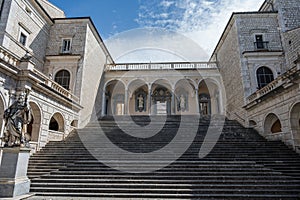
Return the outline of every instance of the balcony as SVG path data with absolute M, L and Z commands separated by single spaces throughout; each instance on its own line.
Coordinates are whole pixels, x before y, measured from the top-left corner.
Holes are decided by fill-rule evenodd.
M 201 69 L 217 69 L 217 63 L 211 62 L 193 62 L 189 63 L 181 62 L 183 63 L 177 62 L 179 63 L 141 63 L 121 64 L 114 64 L 106 65 L 106 71 L 127 71 L 146 70 L 182 70 Z
M 258 42 L 254 42 L 254 49 L 257 51 L 265 50 L 269 50 L 269 42 L 267 41 L 262 41 Z
M 285 73 L 280 76 L 270 83 L 264 87 L 260 89 L 251 95 L 246 99 L 246 106 L 245 104 L 244 108 L 248 109 L 259 103 L 265 99 L 269 95 L 273 95 L 278 93 L 273 91 L 278 91 L 279 88 L 283 88 L 285 89 L 290 87 L 295 84 L 298 80 L 297 81 L 294 79 L 298 79 L 300 76 L 300 68 L 296 67 L 294 67 Z

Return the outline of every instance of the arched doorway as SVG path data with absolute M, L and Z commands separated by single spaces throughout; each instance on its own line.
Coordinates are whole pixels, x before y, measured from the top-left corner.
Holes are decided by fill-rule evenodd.
M 280 120 L 275 114 L 271 113 L 269 114 L 268 114 L 265 120 L 264 125 L 264 130 L 265 134 L 279 133 L 282 132 L 282 126 Z
M 60 132 L 64 132 L 65 130 L 65 124 L 63 116 L 60 113 L 56 113 L 51 117 L 49 125 L 49 130 L 51 131 Z
M 38 142 L 39 140 L 40 133 L 41 119 L 41 111 L 39 107 L 36 103 L 32 102 L 29 102 L 30 108 L 31 106 L 32 114 L 32 120 L 28 126 L 27 129 L 28 134 L 30 135 L 32 143 L 33 142 Z
M 292 108 L 290 114 L 290 119 L 291 129 L 295 145 L 299 146 L 300 144 L 300 103 L 296 103 Z
M 152 99 L 153 111 L 152 113 L 158 115 L 171 115 L 172 113 L 172 97 L 171 86 L 164 80 L 157 80 L 152 86 L 152 96 L 151 94 Z
M 124 115 L 125 113 L 125 88 L 124 84 L 120 81 L 115 80 L 110 82 L 106 85 L 105 92 L 105 115 Z
M 201 116 L 205 116 L 209 115 L 220 114 L 220 92 L 219 87 L 215 84 L 213 80 L 207 79 L 200 82 L 198 90 L 199 100 L 199 111 Z

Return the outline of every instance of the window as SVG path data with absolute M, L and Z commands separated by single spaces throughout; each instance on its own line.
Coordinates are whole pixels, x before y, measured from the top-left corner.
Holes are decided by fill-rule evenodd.
M 255 47 L 257 50 L 261 50 L 268 49 L 268 42 L 264 41 L 263 39 L 263 35 L 259 34 L 260 35 L 255 35 Z
M 62 44 L 62 53 L 70 53 L 71 51 L 71 39 L 63 39 Z
M 19 40 L 19 41 L 24 47 L 26 45 L 27 37 L 23 32 L 21 32 Z
M 19 25 L 19 36 L 18 40 L 23 46 L 27 46 L 28 38 L 30 33 L 28 29 L 24 29 L 26 28 L 20 23 L 19 22 L 20 27 Z
M 257 71 L 257 75 L 258 89 L 260 89 L 264 87 L 274 80 L 274 78 L 272 70 L 267 67 L 260 67 Z
M 66 70 L 62 70 L 58 72 L 57 71 L 55 78 L 55 82 L 56 82 L 66 89 L 69 89 L 70 81 L 70 73 Z

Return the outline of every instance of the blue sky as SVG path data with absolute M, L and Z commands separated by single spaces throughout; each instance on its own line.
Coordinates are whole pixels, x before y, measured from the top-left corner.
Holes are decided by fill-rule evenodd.
M 101 35 L 104 39 L 109 37 L 117 33 L 125 31 L 131 29 L 139 27 L 139 24 L 134 20 L 138 18 L 139 6 L 138 0 L 83 0 L 74 2 L 74 0 L 48 0 L 53 4 L 65 11 L 66 16 L 68 17 L 91 16 L 97 28 Z
M 175 32 L 184 36 L 192 40 L 200 46 L 204 51 L 205 55 L 199 57 L 202 59 L 208 59 L 213 51 L 232 13 L 232 12 L 251 11 L 257 11 L 264 0 L 83 0 L 79 1 L 69 0 L 48 0 L 53 4 L 64 10 L 67 17 L 91 16 L 99 32 L 104 40 L 109 40 L 118 36 L 124 37 L 122 33 L 134 30 L 138 28 L 155 27 Z M 128 34 L 125 34 L 128 41 L 135 42 L 135 38 L 128 38 Z M 110 50 L 113 48 L 108 41 L 107 45 Z M 156 37 L 160 34 L 156 34 L 154 40 L 162 39 Z M 159 43 L 169 42 L 169 41 L 162 41 Z M 115 41 L 111 42 L 116 46 Z M 137 35 L 136 30 L 133 35 Z M 145 33 L 143 30 L 140 34 Z M 125 49 L 127 45 L 123 45 Z

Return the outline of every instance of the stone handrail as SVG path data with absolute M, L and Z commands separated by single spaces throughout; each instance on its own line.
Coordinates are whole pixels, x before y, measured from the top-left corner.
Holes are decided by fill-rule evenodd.
M 64 88 L 60 85 L 39 71 L 33 68 L 32 71 L 36 74 L 41 77 L 45 80 L 44 83 L 45 84 L 49 87 L 53 89 L 53 90 L 66 97 L 77 103 L 79 103 L 79 98 L 73 94 L 68 90 Z M 9 64 L 19 68 L 18 63 L 19 65 L 19 60 L 17 56 L 5 49 L 4 47 L 0 46 L 0 59 L 4 61 Z
M 0 46 L 0 59 L 16 67 L 19 60 L 17 57 L 17 56 L 14 55 L 4 48 Z
M 189 63 L 134 63 L 128 64 L 130 63 L 118 64 L 112 64 L 106 65 L 106 71 L 113 71 L 132 70 L 161 70 L 180 69 L 215 69 L 217 68 L 217 64 L 213 62 L 193 62 Z
M 258 99 L 263 96 L 269 93 L 275 89 L 279 87 L 283 84 L 283 82 L 281 78 L 277 78 L 279 79 L 276 79 L 272 82 L 267 85 L 254 93 L 247 98 L 247 103 L 250 103 L 257 99 Z
M 56 82 L 52 80 L 41 72 L 35 69 L 33 71 L 40 76 L 44 78 L 45 82 L 43 83 L 58 93 L 68 98 L 77 103 L 79 103 L 79 98 L 73 94 L 72 93 L 72 92 L 66 89 L 60 85 Z
M 292 75 L 296 73 L 297 71 L 299 74 L 300 69 L 299 69 L 296 67 L 294 67 L 286 72 L 264 87 L 254 93 L 247 98 L 247 104 L 249 104 L 260 98 L 265 95 L 278 88 L 282 86 L 284 87 L 288 87 L 291 83 Z

